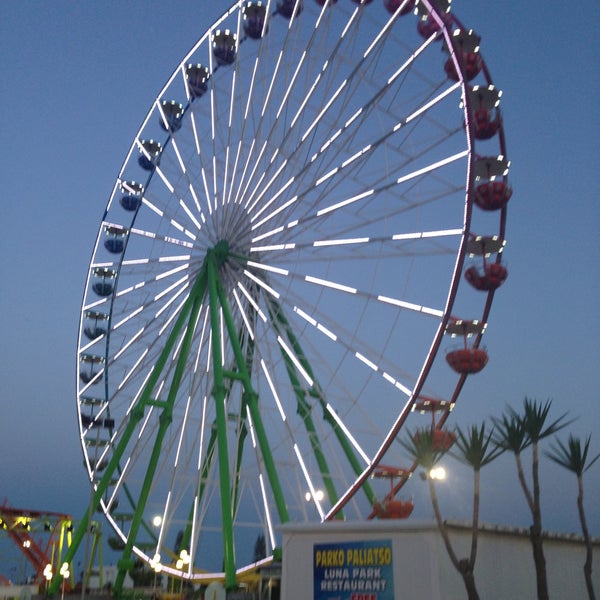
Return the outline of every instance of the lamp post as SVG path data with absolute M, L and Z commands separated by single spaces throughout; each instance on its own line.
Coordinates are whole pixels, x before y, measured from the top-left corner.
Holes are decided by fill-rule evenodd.
M 431 479 L 444 480 L 446 477 L 446 472 L 444 468 L 440 466 L 436 466 L 429 471 L 429 476 Z
M 64 600 L 65 584 L 66 579 L 70 576 L 69 565 L 66 561 L 61 566 L 60 570 L 59 572 L 62 577 L 61 596 L 61 600 Z
M 181 549 L 180 556 L 176 563 L 176 567 L 180 570 L 189 565 L 191 561 L 191 557 L 186 549 Z M 180 596 L 182 595 L 183 589 L 183 578 L 181 578 L 180 587 Z
M 309 490 L 305 494 L 305 499 L 308 503 L 309 502 L 314 498 L 315 500 L 321 502 L 324 498 L 324 494 L 323 490 L 319 489 L 317 489 L 316 491 L 315 489 L 314 497 Z
M 53 576 L 52 570 L 52 566 L 49 562 L 45 567 L 43 573 L 44 577 L 46 581 L 46 590 Z
M 162 565 L 160 561 L 160 554 L 156 553 L 150 562 L 151 567 L 154 572 L 153 588 L 152 599 L 156 598 L 156 592 L 157 578 L 158 574 L 162 571 Z
M 157 597 L 156 596 L 156 592 L 157 578 L 158 574 L 162 571 L 162 567 L 160 554 L 157 551 L 150 561 L 150 566 L 154 572 L 153 589 L 153 598 Z M 162 524 L 163 520 L 161 515 L 155 515 L 152 519 L 152 525 L 156 528 L 160 528 Z

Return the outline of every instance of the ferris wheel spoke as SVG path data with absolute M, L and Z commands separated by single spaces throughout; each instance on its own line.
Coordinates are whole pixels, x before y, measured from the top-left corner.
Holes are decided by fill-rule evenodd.
M 321 386 L 315 377 L 313 369 L 293 330 L 288 320 L 278 299 L 268 298 L 269 311 L 272 323 L 274 328 L 277 333 L 277 340 L 283 352 L 289 359 L 295 370 L 303 376 L 309 393 L 313 391 L 320 397 L 321 391 Z M 298 384 L 294 382 L 294 389 Z
M 372 347 L 366 346 L 358 348 L 356 342 L 352 343 L 348 328 L 344 327 L 330 319 L 326 323 L 308 308 L 304 308 L 292 304 L 294 313 L 314 328 L 327 339 L 341 346 L 352 357 L 370 369 L 380 377 L 403 393 L 407 398 L 411 396 L 413 390 L 412 386 L 416 380 L 416 374 L 402 373 L 396 366 L 396 373 L 392 374 L 377 364 L 377 357 L 380 353 Z M 377 297 L 378 301 L 398 306 L 398 302 L 382 297 Z M 412 379 L 411 387 L 401 382 L 406 380 L 408 379 Z M 401 308 L 406 308 L 404 302 Z M 437 316 L 441 317 L 441 310 Z M 364 457 L 364 452 L 360 452 Z M 371 359 L 367 356 L 374 357 Z
M 271 315 L 275 326 L 275 330 L 280 332 L 278 339 L 284 358 L 288 375 L 296 396 L 297 410 L 301 416 L 304 424 L 305 434 L 309 437 L 312 450 L 319 466 L 319 477 L 327 489 L 328 496 L 332 504 L 336 502 L 338 497 L 331 476 L 331 472 L 329 468 L 312 418 L 310 406 L 305 399 L 310 393 L 310 388 L 315 384 L 307 381 L 308 387 L 301 385 L 298 375 L 302 374 L 306 380 L 307 375 L 299 360 L 283 340 L 280 327 L 276 323 L 281 316 L 278 308 L 278 317 Z M 265 359 L 261 358 L 260 363 L 272 396 L 276 404 L 281 420 L 285 427 L 290 444 L 293 448 L 295 457 L 301 466 L 305 482 L 309 489 L 319 513 L 323 515 L 320 503 L 315 494 L 316 484 L 307 470 L 299 450 L 300 444 L 297 436 L 290 426 L 290 421 L 283 407 L 275 374 L 269 371 Z
M 224 142 L 224 162 L 222 170 L 221 195 L 221 206 L 224 208 L 228 206 L 227 198 L 228 196 L 230 172 L 229 166 L 230 156 L 232 150 L 232 146 L 234 142 L 233 137 L 235 134 L 232 124 L 237 108 L 236 102 L 237 94 L 237 84 L 239 72 L 237 63 L 233 71 L 229 102 L 229 111 L 226 130 L 227 132 L 227 138 Z M 249 101 L 252 95 L 252 85 L 247 96 Z M 227 217 L 225 212 L 224 218 Z M 238 29 L 238 37 L 239 35 L 239 27 Z
M 404 70 L 400 69 L 370 99 L 365 102 L 364 106 L 355 111 L 352 117 L 346 121 L 344 125 L 335 131 L 336 119 L 330 127 L 330 140 L 322 145 L 320 151 L 311 157 L 310 161 L 305 168 L 309 167 L 326 149 L 330 147 L 332 141 L 343 133 L 347 129 L 354 124 L 357 118 L 361 116 L 360 121 L 364 121 L 377 100 L 386 92 L 388 88 L 394 84 L 399 76 Z M 357 74 L 373 47 L 372 45 L 368 52 L 365 53 L 362 60 L 349 76 L 340 85 L 336 91 L 332 94 L 330 99 L 319 115 L 314 119 L 307 130 L 299 136 L 299 141 L 302 145 L 308 139 L 310 134 L 316 126 L 320 124 L 326 114 L 344 89 L 348 87 L 347 83 L 353 79 Z M 266 186 L 261 186 L 261 196 L 267 192 L 271 184 L 271 182 L 275 180 L 285 163 L 285 161 Z M 405 118 L 407 123 L 429 107 L 425 106 L 421 110 L 414 114 Z M 296 122 L 298 113 L 291 123 L 287 136 L 292 130 Z M 331 56 L 329 60 L 325 61 L 324 71 L 332 63 Z M 398 125 L 394 128 L 392 128 L 388 135 L 394 134 L 399 127 Z M 321 74 L 319 73 L 312 89 L 315 89 Z M 250 207 L 250 210 L 261 199 L 257 198 Z M 288 186 L 292 182 L 289 179 L 282 189 Z M 453 85 L 447 93 L 449 93 L 455 89 Z M 364 149 L 357 154 L 365 153 Z M 429 103 L 430 105 L 434 104 L 437 100 Z M 445 94 L 440 97 L 444 98 Z M 345 114 L 342 110 L 341 114 Z
M 344 33 L 337 42 L 328 59 L 323 64 L 321 71 L 316 75 L 316 79 L 309 91 L 308 95 L 304 95 L 301 103 L 295 115 L 291 118 L 289 126 L 280 143 L 276 146 L 277 149 L 266 166 L 263 176 L 268 172 L 275 162 L 275 158 L 280 154 L 280 150 L 284 148 L 288 140 L 293 139 L 291 135 L 294 131 L 296 124 L 304 113 L 308 102 L 312 96 L 320 81 L 323 75 L 327 70 L 343 41 Z M 260 184 L 261 189 L 260 196 L 264 195 L 272 183 L 269 183 L 263 187 L 260 179 L 253 192 L 249 193 L 247 205 L 254 206 L 261 198 L 252 199 Z M 313 35 L 307 46 L 307 51 L 300 58 L 300 63 L 296 72 L 299 70 L 305 59 L 306 54 L 309 54 L 314 46 L 318 47 L 316 41 L 318 37 L 316 34 L 319 29 L 315 28 Z M 288 87 L 288 92 L 284 97 L 289 97 L 291 86 L 295 85 L 298 80 L 294 77 Z M 275 175 L 271 178 L 271 182 L 275 180 L 282 168 L 281 164 Z M 274 128 L 272 128 L 267 139 L 270 139 L 274 133 Z M 279 118 L 273 122 L 279 127 Z
M 254 156 L 253 151 L 256 142 L 263 134 L 263 128 L 271 126 L 270 131 L 264 138 L 268 140 L 280 121 L 280 115 L 296 75 L 303 61 L 301 59 L 285 95 L 273 120 L 269 121 L 266 117 L 267 110 L 270 105 L 272 95 L 288 45 L 294 36 L 294 31 L 290 22 L 282 49 L 278 52 L 275 67 L 268 83 L 266 95 L 262 101 L 258 98 L 260 109 L 258 113 L 258 122 L 243 169 L 242 168 L 240 180 L 233 205 L 237 204 L 240 197 L 240 190 L 250 163 L 253 158 L 256 164 L 260 164 L 262 153 L 266 147 L 266 143 L 262 148 L 258 156 Z M 256 84 L 256 75 L 259 69 L 263 64 L 268 54 L 262 49 L 268 42 L 264 37 L 261 41 L 261 48 L 255 61 L 253 69 L 253 74 L 247 100 L 246 111 L 244 116 L 236 160 L 236 166 L 240 158 L 242 146 L 245 139 L 252 103 L 253 94 Z M 234 178 L 230 187 L 230 198 L 234 187 Z
M 174 228 L 185 235 L 189 239 L 194 243 L 197 239 L 197 234 L 192 231 L 193 230 L 187 228 L 177 220 L 174 218 L 170 218 L 170 223 Z M 167 216 L 163 210 L 156 205 L 151 202 L 147 197 L 143 197 L 143 204 L 152 210 L 158 217 L 162 218 Z M 198 223 L 195 219 L 192 224 L 196 225 Z
M 285 276 L 293 280 L 301 281 L 354 296 L 370 302 L 382 302 L 406 310 L 428 316 L 440 317 L 444 314 L 442 310 L 429 307 L 376 293 L 369 292 L 347 284 L 307 274 L 302 274 L 292 273 L 287 270 L 248 260 L 247 264 L 252 268 Z M 273 298 L 278 299 L 281 294 L 264 280 L 256 276 L 250 271 L 244 270 L 245 274 L 269 293 Z
M 187 465 L 183 462 L 182 449 L 187 432 L 189 412 L 192 398 L 188 397 L 184 410 L 184 413 L 178 425 L 175 429 L 179 431 L 179 435 L 173 437 L 172 443 L 177 446 L 173 454 L 171 448 L 166 448 L 163 452 L 165 459 L 165 465 L 160 469 L 167 477 L 170 473 L 170 484 L 164 500 L 164 509 L 163 520 L 169 519 L 169 514 L 172 502 L 179 503 L 179 498 L 173 498 L 173 491 L 178 489 L 178 481 L 182 468 L 186 470 Z M 167 458 L 171 459 L 167 462 Z
M 150 406 L 162 409 L 163 413 L 169 415 L 175 402 L 190 350 L 196 323 L 201 309 L 200 296 L 194 295 L 189 308 L 189 323 L 181 338 L 181 346 L 175 367 L 173 371 L 173 376 L 166 400 L 163 403 L 149 400 L 153 390 L 153 384 L 145 388 L 141 397 L 142 407 L 150 401 L 157 403 Z M 160 419 L 154 440 L 143 484 L 136 502 L 134 514 L 124 551 L 123 556 L 129 558 L 141 524 L 144 511 L 150 492 L 151 485 L 157 468 L 164 439 L 170 426 L 170 419 Z M 170 341 L 166 346 L 170 351 L 184 323 L 183 318 L 188 317 L 185 311 L 179 320 L 179 327 L 175 328 L 170 336 Z M 156 383 L 159 374 L 166 361 L 166 354 L 164 349 L 158 362 L 153 382 Z M 198 279 L 199 290 L 203 289 L 203 279 Z M 153 383 L 151 378 L 148 383 Z
M 192 242 L 175 237 L 158 234 L 154 231 L 133 227 L 128 232 L 130 236 L 137 237 L 141 239 L 147 238 L 155 241 L 173 245 L 185 247 L 190 249 L 195 246 Z M 113 227 L 113 224 L 105 222 L 105 227 Z M 111 267 L 116 263 L 110 263 Z
M 293 44 L 298 32 L 298 28 L 293 26 L 294 21 L 290 21 L 282 47 L 278 54 L 275 68 L 270 80 L 268 91 L 262 105 L 259 118 L 259 123 L 251 146 L 251 150 L 248 154 L 237 191 L 235 204 L 242 195 L 248 196 L 248 188 L 262 161 L 263 154 L 267 147 L 268 140 L 273 139 L 277 130 L 282 127 L 282 112 L 295 85 L 306 56 L 306 52 L 299 57 L 298 63 L 294 68 L 294 72 L 276 111 L 275 118 L 271 120 L 268 119 L 268 108 L 271 103 L 271 95 L 282 64 L 287 64 L 285 58 L 289 47 Z M 255 147 L 255 141 L 264 135 L 265 141 L 259 149 L 258 155 L 254 155 L 252 151 Z M 242 185 L 245 179 L 248 168 L 252 160 L 254 160 L 254 166 L 248 178 L 242 194 Z M 312 46 L 312 40 L 316 34 L 316 27 L 307 46 Z M 259 59 L 263 59 L 263 54 L 259 54 Z M 263 129 L 268 129 L 267 133 L 263 133 Z M 288 73 L 291 65 L 287 65 Z M 261 178 L 255 188 L 260 184 Z M 251 195 L 247 202 L 250 203 Z M 276 103 L 277 99 L 272 101 Z
M 89 310 L 103 306 L 109 304 L 110 300 L 109 298 L 105 297 L 103 298 L 95 299 L 92 301 L 84 305 L 84 310 Z
M 331 504 L 335 504 L 338 497 L 324 453 L 311 414 L 311 407 L 305 398 L 312 396 L 317 398 L 324 412 L 325 419 L 331 426 L 338 442 L 347 459 L 354 469 L 354 474 L 358 475 L 362 469 L 356 456 L 356 452 L 366 460 L 366 455 L 355 438 L 323 398 L 319 383 L 315 379 L 311 366 L 288 322 L 279 303 L 269 299 L 271 308 L 270 312 L 273 325 L 278 334 L 277 340 L 282 351 L 292 386 L 296 392 L 297 402 L 297 411 L 301 416 L 309 438 L 312 451 L 319 466 L 319 475 L 325 486 Z M 314 486 L 309 479 L 303 462 L 301 466 L 312 494 L 314 494 Z M 363 488 L 368 499 L 372 502 L 374 497 L 371 489 L 368 485 Z M 298 374 L 304 379 L 306 386 L 304 393 L 300 394 L 301 385 Z M 298 455 L 298 444 L 294 444 L 294 452 Z M 315 497 L 316 508 L 321 512 L 321 508 Z
M 209 218 L 215 209 L 214 203 L 215 187 L 214 182 L 212 192 L 209 187 L 209 180 L 211 172 L 216 177 L 214 170 L 214 159 L 209 157 L 201 140 L 204 135 L 201 125 L 207 116 L 203 108 L 201 99 L 190 96 L 189 88 L 186 82 L 185 72 L 182 66 L 182 77 L 188 98 L 188 107 L 182 119 L 189 119 L 191 144 L 194 149 L 194 154 L 185 172 L 187 185 L 199 216 L 203 224 L 210 224 Z M 209 86 L 210 106 L 213 107 L 213 78 L 209 77 Z M 214 134 L 214 127 L 210 134 L 213 141 L 213 147 L 212 156 L 215 157 Z M 209 123 L 213 124 L 213 112 L 209 109 Z M 192 177 L 190 173 L 197 170 L 199 174 Z M 202 195 L 196 189 L 199 184 L 202 190 Z M 206 209 L 202 208 L 202 200 Z M 207 162 L 205 162 L 205 154 Z
M 290 130 L 292 130 L 300 118 L 304 113 L 309 101 L 313 95 L 319 83 L 326 73 L 330 65 L 334 63 L 334 60 L 339 51 L 359 12 L 358 10 L 355 10 L 352 16 L 348 21 L 333 47 L 330 54 L 324 62 L 322 67 L 308 91 L 295 114 L 290 121 Z M 313 46 L 313 40 L 318 38 L 313 38 L 306 48 L 309 53 Z M 317 26 L 314 31 L 319 31 Z
M 121 360 L 119 355 L 112 360 L 121 369 L 125 369 L 118 391 L 128 384 L 130 379 L 136 382 L 136 391 L 127 410 L 128 414 L 139 401 L 150 384 L 150 378 L 157 384 L 157 377 L 163 376 L 162 382 L 158 387 L 159 391 L 164 385 L 169 372 L 169 366 L 164 357 L 164 341 L 166 327 L 163 326 L 151 343 L 142 348 L 141 352 L 133 355 L 129 354 L 127 361 Z M 185 297 L 182 301 L 178 310 L 172 313 L 167 323 L 172 323 L 175 331 L 180 328 L 181 318 L 185 317 L 186 311 L 185 305 L 189 303 L 189 297 Z M 179 338 L 178 342 L 173 336 L 173 329 L 169 333 L 168 346 L 177 348 L 184 338 Z M 161 372 L 155 371 L 154 365 L 158 363 L 163 365 Z M 140 381 L 140 374 L 143 375 Z
M 253 244 L 260 242 L 287 232 L 292 229 L 299 228 L 305 230 L 312 227 L 312 223 L 326 215 L 342 210 L 351 205 L 363 203 L 379 196 L 379 195 L 413 180 L 421 178 L 426 175 L 439 172 L 441 168 L 466 158 L 469 153 L 467 149 L 406 174 L 392 181 L 374 188 L 370 188 L 325 207 L 319 208 L 311 214 L 291 220 L 287 224 L 277 225 L 271 229 L 260 232 L 251 239 Z M 424 201 L 405 203 L 388 215 L 395 215 L 423 206 Z M 429 201 L 438 201 L 444 198 L 444 194 L 437 194 Z M 295 202 L 302 198 L 299 194 L 291 199 Z M 255 226 L 254 231 L 261 229 L 264 222 Z M 308 189 L 304 194 L 305 196 L 312 190 Z M 349 226 L 346 231 L 354 229 Z M 456 191 L 455 188 L 449 191 Z
M 166 276 L 150 282 L 139 281 L 125 289 L 116 297 L 121 300 L 125 299 L 129 301 L 120 308 L 121 304 L 112 308 L 111 315 L 111 331 L 115 331 L 128 324 L 134 319 L 145 318 L 144 328 L 150 325 L 152 321 L 169 309 L 183 295 L 182 304 L 185 300 L 191 284 L 187 273 L 174 282 L 158 289 L 153 286 L 154 282 L 164 280 Z M 138 293 L 143 290 L 145 294 L 140 298 Z M 132 333 L 128 328 L 127 333 Z M 128 298 L 128 294 L 133 297 Z M 170 274 L 175 274 L 179 271 Z
M 184 211 L 187 217 L 198 231 L 202 230 L 202 225 L 199 221 L 207 221 L 202 211 L 195 190 L 189 179 L 187 189 L 189 189 L 196 207 L 200 211 L 199 220 L 195 215 L 193 211 L 183 199 L 179 199 L 179 205 Z M 176 193 L 174 184 L 171 183 L 166 171 L 159 166 L 155 166 L 154 171 L 159 177 L 171 196 Z M 176 220 L 172 218 L 171 224 L 177 229 L 195 242 L 197 234 L 187 228 Z M 165 216 L 164 209 L 160 208 L 145 195 L 141 201 L 161 218 Z M 172 137 L 170 138 L 171 146 L 178 152 L 177 147 Z M 179 178 L 181 173 L 176 173 L 171 176 Z
M 204 158 L 199 141 L 200 135 L 196 122 L 195 105 L 191 104 L 191 113 L 189 117 L 191 123 L 196 152 L 195 160 L 199 162 L 200 177 L 203 193 L 202 197 L 206 206 L 209 216 L 212 215 L 213 209 L 211 200 L 212 196 L 208 186 L 208 179 L 207 170 L 209 170 L 204 163 Z M 200 214 L 204 216 L 204 211 L 201 207 L 201 204 L 198 195 L 195 191 L 195 186 L 190 183 L 190 189 Z
M 398 373 L 394 375 L 377 365 L 375 361 L 367 357 L 369 353 L 374 357 L 379 354 L 374 349 L 366 347 L 360 351 L 348 341 L 350 337 L 347 333 L 344 334 L 339 326 L 326 326 L 301 308 L 294 306 L 294 311 L 326 337 L 340 345 L 357 360 L 371 369 L 380 377 L 401 391 L 405 396 L 410 397 L 413 391 L 413 387 L 408 387 L 402 383 L 400 379 L 406 379 L 405 375 L 401 378 Z M 314 379 L 311 371 L 306 369 L 306 365 L 279 336 L 278 341 L 283 350 L 302 376 L 308 388 L 314 386 Z M 393 299 L 378 296 L 377 300 L 393 304 L 399 304 L 406 309 L 406 303 L 398 303 Z M 286 299 L 286 304 L 294 305 L 290 299 Z M 357 446 L 360 452 L 364 457 L 364 452 Z M 414 310 L 417 308 L 409 305 L 408 307 Z M 441 316 L 442 312 L 438 311 L 437 316 Z M 416 380 L 415 374 L 412 381 Z M 371 301 L 375 298 L 371 297 Z
M 187 189 L 190 193 L 194 202 L 194 205 L 199 214 L 199 218 L 202 222 L 206 222 L 206 217 L 201 206 L 200 201 L 193 182 L 190 178 L 175 137 L 172 133 L 169 140 L 176 156 L 178 166 L 179 166 L 180 173 L 184 175 L 187 185 Z M 202 230 L 202 226 L 188 205 L 180 198 L 179 203 L 190 219 L 196 226 L 198 230 Z M 175 191 L 175 187 L 168 179 L 160 168 L 155 169 L 172 195 Z M 163 122 L 167 122 L 162 109 L 161 105 L 157 103 L 157 108 L 160 112 Z M 195 148 L 199 151 L 197 143 Z
M 157 166 L 154 170 L 162 181 L 169 192 L 169 196 L 164 200 L 155 192 L 152 197 L 147 193 L 141 197 L 142 203 L 154 213 L 157 217 L 162 218 L 169 214 L 170 210 L 168 201 L 171 196 L 175 194 L 175 187 L 170 183 L 165 171 Z M 206 220 L 201 208 L 195 191 L 191 182 L 189 182 L 187 189 L 189 189 L 194 201 L 195 207 L 199 213 L 199 219 L 195 216 L 194 212 L 188 205 L 183 198 L 179 198 L 179 205 L 185 211 L 186 217 L 198 231 L 202 231 L 202 226 L 201 222 Z M 191 229 L 186 227 L 178 222 L 172 214 L 172 225 L 194 242 L 197 234 L 193 233 Z M 133 227 L 131 232 L 140 235 L 146 235 L 150 237 L 156 236 L 156 232 L 154 232 Z M 190 246 L 190 242 L 179 240 L 175 237 L 170 237 L 170 243 Z M 124 181 L 121 185 L 125 185 Z
M 224 116 L 224 121 L 230 124 L 233 113 L 235 96 L 237 69 L 233 68 L 230 78 L 231 83 L 227 86 L 229 91 L 228 101 L 226 106 L 221 106 L 217 101 L 215 96 L 216 92 L 214 82 L 214 78 L 212 78 L 213 83 L 210 88 L 210 130 L 212 146 L 211 168 L 213 191 L 212 189 L 213 210 L 217 210 L 219 203 L 223 206 L 224 198 L 224 189 L 219 194 L 219 170 L 217 167 L 217 161 L 220 157 L 219 149 L 223 148 L 227 158 L 229 151 L 229 147 L 227 139 L 222 139 L 219 143 L 219 133 L 226 136 L 231 131 L 231 127 L 225 127 L 224 131 L 218 128 L 216 124 L 220 119 L 221 109 Z M 241 14 L 239 12 L 237 20 L 234 42 L 234 51 L 236 55 L 240 37 Z M 209 69 L 214 73 L 215 67 L 212 52 L 209 56 Z M 224 168 L 223 175 L 225 178 L 226 172 Z
M 354 152 L 354 154 L 347 158 L 314 181 L 310 187 L 294 196 L 286 203 L 278 204 L 276 209 L 256 223 L 253 222 L 275 202 L 284 191 L 295 181 L 296 177 L 292 177 L 282 186 L 278 192 L 274 195 L 254 213 L 252 219 L 254 229 L 259 228 L 280 213 L 286 210 L 313 190 L 317 188 L 335 176 L 344 176 L 345 171 L 355 169 L 357 162 L 364 163 L 377 148 L 402 127 L 425 112 L 437 102 L 456 90 L 458 86 L 454 85 L 447 89 L 435 99 L 403 119 L 385 135 Z M 466 151 L 455 156 L 446 158 L 431 165 L 418 170 L 415 173 L 396 180 L 396 185 L 419 175 L 427 173 L 466 155 Z M 372 195 L 376 190 L 370 189 L 349 199 L 328 208 L 320 209 L 316 215 L 324 214 L 336 208 L 342 208 L 348 204 Z M 320 152 L 324 152 L 331 148 L 331 144 L 325 144 Z M 311 158 L 311 163 L 318 158 L 319 152 Z M 379 186 L 379 192 L 389 186 Z M 303 168 L 307 171 L 310 166 L 310 162 Z M 264 189 L 269 189 L 270 181 Z M 250 206 L 248 210 L 252 210 L 255 206 Z M 279 173 L 274 174 L 275 178 Z M 286 165 L 283 163 L 281 168 Z
M 305 261 L 340 260 L 346 258 L 359 259 L 363 258 L 367 259 L 373 257 L 368 249 L 394 241 L 404 243 L 403 245 L 395 244 L 396 248 L 390 252 L 395 256 L 402 257 L 454 252 L 454 248 L 441 246 L 439 242 L 447 238 L 455 238 L 462 235 L 462 229 L 450 229 L 446 230 L 405 232 L 384 236 L 318 239 L 311 242 L 291 244 L 287 247 L 283 244 L 250 247 L 251 251 L 266 257 L 272 256 L 272 262 L 282 257 L 282 251 L 287 250 L 307 251 L 319 248 L 319 252 L 314 254 L 312 258 L 307 257 Z M 260 262 L 258 268 L 269 270 L 268 263 Z M 431 240 L 431 244 L 420 243 L 417 247 L 416 243 Z M 366 249 L 364 254 L 359 253 L 356 249 Z

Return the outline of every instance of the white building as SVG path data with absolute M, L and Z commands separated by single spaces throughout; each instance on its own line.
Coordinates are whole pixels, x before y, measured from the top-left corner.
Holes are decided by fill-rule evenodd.
M 435 524 L 380 520 L 363 523 L 331 522 L 315 526 L 286 526 L 283 531 L 282 600 L 465 600 L 466 593 L 462 578 L 450 562 L 440 534 Z M 475 573 L 476 584 L 481 598 L 487 600 L 530 600 L 537 597 L 535 572 L 528 530 L 503 527 L 481 526 Z M 577 600 L 587 598 L 583 569 L 585 549 L 582 537 L 546 534 L 544 544 L 549 589 L 551 600 Z M 448 527 L 454 548 L 460 558 L 467 557 L 470 549 L 470 529 L 468 525 L 452 523 Z M 595 540 L 596 567 L 593 572 L 595 591 L 600 593 L 600 540 Z
M 92 574 L 89 580 L 88 586 L 90 590 L 99 591 L 113 586 L 115 582 L 118 573 L 118 569 L 117 565 L 106 565 L 102 567 L 102 572 L 101 576 L 97 571 Z M 123 587 L 127 589 L 133 588 L 133 582 L 127 572 L 124 579 Z

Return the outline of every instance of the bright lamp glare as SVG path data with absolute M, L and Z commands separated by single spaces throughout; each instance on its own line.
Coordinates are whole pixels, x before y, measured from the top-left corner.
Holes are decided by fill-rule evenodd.
M 442 467 L 435 467 L 429 471 L 429 476 L 431 479 L 444 480 L 446 477 L 446 472 L 444 468 Z
M 319 489 L 317 489 L 316 491 L 315 489 L 314 499 L 319 502 L 323 500 L 325 495 L 324 494 L 323 490 Z M 305 501 L 310 502 L 313 498 L 312 494 L 310 492 L 306 492 L 305 495 Z

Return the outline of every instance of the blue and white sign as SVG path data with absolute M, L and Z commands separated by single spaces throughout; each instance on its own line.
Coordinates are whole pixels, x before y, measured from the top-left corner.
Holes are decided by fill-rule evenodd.
M 394 600 L 392 540 L 367 541 L 342 542 L 329 544 L 315 544 L 313 550 L 314 600 Z

